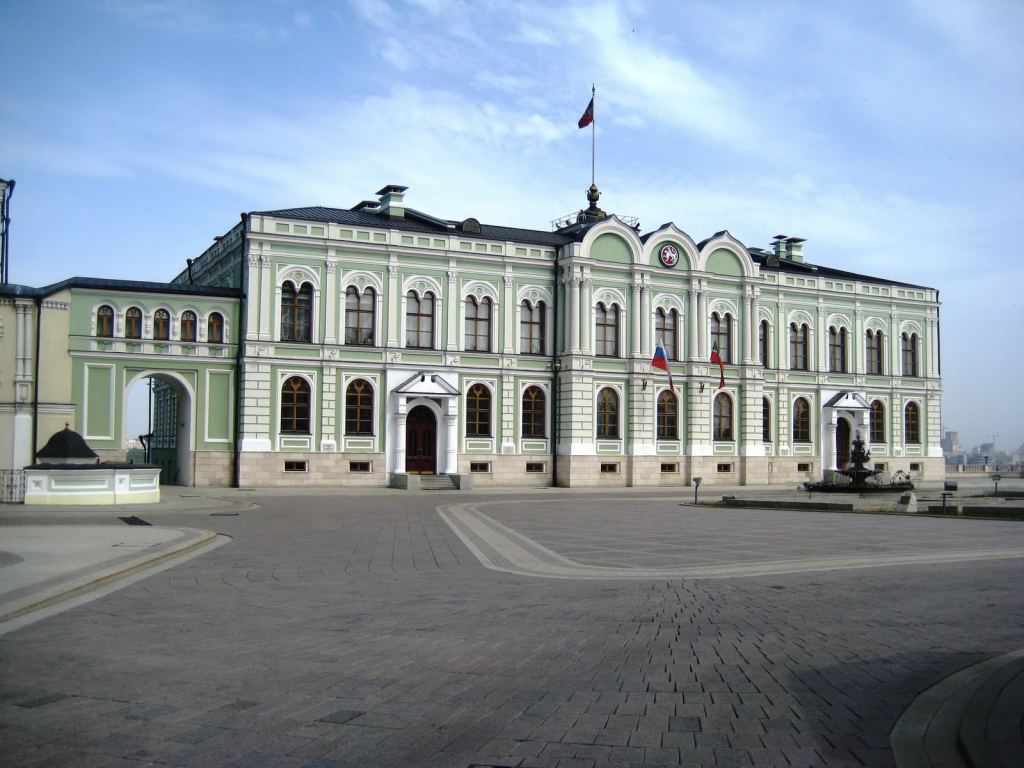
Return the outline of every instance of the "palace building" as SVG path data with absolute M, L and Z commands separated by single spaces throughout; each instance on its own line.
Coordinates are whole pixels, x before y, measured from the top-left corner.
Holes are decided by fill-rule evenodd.
M 153 453 L 167 463 L 166 482 L 252 486 L 285 484 L 414 486 L 418 475 L 449 476 L 464 485 L 685 485 L 695 476 L 710 484 L 797 484 L 846 465 L 856 432 L 867 440 L 874 468 L 934 481 L 945 474 L 940 440 L 939 297 L 936 289 L 834 269 L 805 260 L 801 238 L 777 236 L 769 249 L 748 247 L 724 230 L 698 242 L 671 222 L 643 233 L 636 221 L 600 211 L 596 186 L 588 192 L 589 207 L 543 231 L 443 219 L 406 206 L 406 187 L 391 185 L 351 208 L 309 207 L 249 213 L 169 283 L 124 283 L 76 278 L 38 292 L 40 299 L 57 294 L 66 311 L 68 385 L 64 409 L 93 450 L 123 460 L 125 393 L 140 377 L 157 379 Z M 665 349 L 670 376 L 650 364 L 658 343 Z M 18 298 L 0 295 L 0 321 L 5 322 Z

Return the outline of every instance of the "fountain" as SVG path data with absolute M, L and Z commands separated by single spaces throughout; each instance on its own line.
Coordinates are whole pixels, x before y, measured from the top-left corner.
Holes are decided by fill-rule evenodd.
M 914 490 L 914 485 L 904 473 L 898 472 L 892 477 L 889 483 L 878 482 L 876 478 L 881 474 L 881 470 L 870 470 L 865 466 L 871 458 L 858 429 L 853 440 L 850 466 L 839 470 L 819 483 L 804 482 L 804 488 L 809 491 L 840 493 L 886 492 L 894 493 Z M 848 478 L 848 481 L 839 481 L 837 476 Z

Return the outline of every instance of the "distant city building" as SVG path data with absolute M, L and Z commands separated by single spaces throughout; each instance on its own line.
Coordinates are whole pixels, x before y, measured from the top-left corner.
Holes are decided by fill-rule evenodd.
M 960 453 L 961 451 L 958 432 L 946 431 L 941 443 L 943 452 L 947 458 L 953 454 Z
M 603 213 L 593 186 L 588 207 L 542 231 L 445 219 L 407 207 L 404 187 L 393 185 L 351 208 L 308 207 L 248 213 L 168 284 L 75 278 L 41 290 L 8 285 L 0 302 L 0 322 L 25 324 L 24 345 L 2 347 L 33 390 L 35 306 L 60 312 L 43 318 L 43 371 L 63 388 L 47 396 L 104 458 L 124 459 L 127 391 L 144 377 L 155 377 L 152 458 L 165 466 L 164 482 L 215 484 L 403 485 L 414 474 L 472 476 L 478 485 L 683 485 L 700 476 L 706 484 L 796 483 L 846 465 L 857 432 L 869 443 L 873 467 L 932 480 L 943 477 L 937 290 L 806 262 L 801 238 L 777 236 L 769 249 L 746 246 L 724 230 L 698 242 L 670 222 L 644 233 L 635 219 Z M 650 361 L 660 344 L 675 386 Z

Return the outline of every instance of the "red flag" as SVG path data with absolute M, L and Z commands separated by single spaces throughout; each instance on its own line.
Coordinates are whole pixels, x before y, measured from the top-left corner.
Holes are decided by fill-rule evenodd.
M 717 363 L 720 368 L 720 380 L 719 389 L 724 388 L 724 365 L 718 349 L 717 340 L 713 342 L 710 361 L 713 363 Z
M 585 111 L 578 122 L 578 127 L 582 129 L 593 122 L 594 118 L 594 99 L 592 97 Z

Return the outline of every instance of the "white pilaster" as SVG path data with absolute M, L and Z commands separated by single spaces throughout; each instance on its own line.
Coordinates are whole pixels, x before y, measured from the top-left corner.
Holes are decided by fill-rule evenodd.
M 577 355 L 580 351 L 580 284 L 581 282 L 574 269 L 570 278 L 571 282 L 570 303 L 570 352 Z
M 632 287 L 632 291 L 630 311 L 632 316 L 631 331 L 629 342 L 629 354 L 633 357 L 640 357 L 642 353 L 640 338 L 641 326 L 641 288 L 639 275 L 635 275 Z
M 326 266 L 325 292 L 326 296 L 324 344 L 337 344 L 339 338 L 343 340 L 343 330 L 338 329 L 337 313 L 339 302 L 344 300 L 337 290 L 338 278 L 337 261 L 328 258 Z M 341 329 L 344 327 L 344 309 L 342 309 Z

